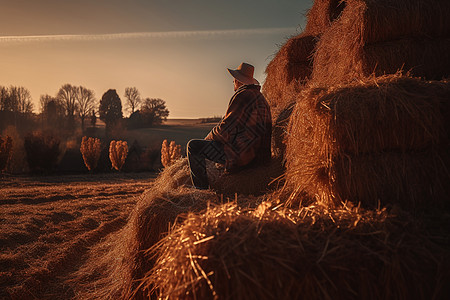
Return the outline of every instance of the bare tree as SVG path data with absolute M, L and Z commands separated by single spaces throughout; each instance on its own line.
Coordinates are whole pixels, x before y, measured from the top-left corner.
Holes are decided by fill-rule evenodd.
M 33 105 L 31 95 L 28 89 L 27 89 L 23 87 L 19 87 L 11 86 L 10 89 L 10 97 L 13 104 L 14 109 L 13 111 L 21 113 L 32 113 L 33 109 Z
M 78 109 L 78 114 L 81 120 L 81 125 L 83 132 L 84 130 L 84 123 L 86 118 L 90 115 L 94 108 L 95 104 L 95 98 L 94 93 L 93 91 L 82 86 L 80 86 L 76 88 L 76 97 Z
M 12 111 L 10 108 L 10 94 L 8 88 L 3 86 L 0 86 L 0 111 Z
M 66 116 L 67 118 L 69 128 L 73 129 L 74 128 L 75 118 L 75 113 L 77 110 L 77 89 L 76 87 L 71 85 L 72 84 L 64 84 L 59 90 L 57 94 L 57 97 L 58 101 L 61 101 L 64 107 Z
M 141 102 L 140 94 L 136 87 L 127 87 L 125 90 L 125 95 L 124 95 L 127 100 L 127 102 L 126 102 L 128 110 L 132 112 L 130 113 L 133 114 L 140 104 Z
M 47 107 L 49 102 L 52 101 L 56 101 L 56 98 L 50 95 L 46 94 L 45 95 L 41 95 L 39 100 L 40 102 L 40 112 L 41 114 L 44 113 Z

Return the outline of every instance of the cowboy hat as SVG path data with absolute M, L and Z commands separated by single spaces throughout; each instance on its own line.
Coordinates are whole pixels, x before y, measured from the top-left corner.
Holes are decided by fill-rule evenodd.
M 254 66 L 251 65 L 247 63 L 243 62 L 235 70 L 227 68 L 227 69 L 232 76 L 237 80 L 242 83 L 247 85 L 254 84 L 259 84 L 259 83 L 254 77 L 253 79 L 254 71 Z

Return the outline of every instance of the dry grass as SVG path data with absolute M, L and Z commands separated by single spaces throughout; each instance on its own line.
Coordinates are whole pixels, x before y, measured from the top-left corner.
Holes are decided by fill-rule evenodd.
M 164 167 L 167 167 L 171 165 L 176 161 L 181 158 L 181 145 L 176 145 L 175 141 L 171 141 L 169 145 L 168 140 L 164 140 L 162 144 L 161 151 L 161 162 Z
M 352 0 L 347 2 L 341 16 L 323 33 L 315 51 L 312 78 L 315 82 L 325 85 L 332 85 L 357 79 L 373 73 L 380 75 L 394 73 L 400 70 L 411 71 L 413 75 L 438 80 L 449 75 L 450 65 L 450 22 L 447 16 L 450 15 L 450 2 L 443 0 L 414 0 L 406 1 L 400 0 L 392 1 Z
M 93 170 L 97 167 L 98 161 L 100 157 L 101 151 L 101 146 L 100 139 L 96 138 L 88 137 L 84 136 L 82 139 L 81 145 L 80 147 L 80 151 L 83 157 L 84 162 L 89 171 Z
M 162 299 L 443 299 L 448 292 L 448 253 L 418 231 L 408 217 L 397 216 L 384 210 L 365 211 L 357 208 L 344 208 L 333 210 L 317 207 L 306 207 L 296 210 L 275 206 L 269 202 L 264 202 L 256 209 L 241 210 L 234 203 L 209 208 L 202 214 L 190 214 L 181 226 L 175 229 L 154 248 L 149 251 L 158 258 L 155 266 L 142 282 L 142 287 L 151 293 L 155 293 Z
M 110 144 L 109 151 L 109 157 L 113 168 L 119 171 L 121 170 L 125 162 L 128 152 L 128 145 L 126 141 L 117 141 L 113 140 Z
M 397 74 L 334 88 L 311 88 L 299 94 L 296 106 L 293 111 L 288 130 L 287 157 L 287 180 L 291 188 L 301 194 L 305 192 L 326 205 L 338 204 L 344 200 L 360 201 L 365 205 L 376 208 L 380 200 L 383 206 L 389 203 L 402 203 L 405 208 L 415 209 L 414 203 L 445 202 L 449 195 L 446 182 L 450 179 L 449 166 L 446 155 L 449 139 L 449 125 L 448 121 L 450 89 L 448 82 L 427 82 Z

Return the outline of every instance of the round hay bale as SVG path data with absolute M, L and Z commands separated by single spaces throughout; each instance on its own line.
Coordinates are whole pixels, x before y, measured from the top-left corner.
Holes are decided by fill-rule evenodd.
M 446 16 L 450 15 L 450 2 L 445 0 L 425 0 L 396 1 L 386 0 L 377 1 L 361 0 L 348 0 L 341 16 L 324 32 L 316 47 L 312 77 L 314 82 L 330 86 L 341 83 L 355 80 L 373 73 L 376 75 L 391 74 L 400 70 L 411 71 L 413 75 L 435 80 L 439 80 L 450 73 L 450 19 Z
M 393 75 L 344 86 L 331 88 L 311 88 L 301 93 L 290 119 L 286 153 L 286 180 L 291 190 L 297 193 L 305 193 L 314 197 L 326 205 L 337 205 L 346 200 L 360 202 L 373 208 L 380 200 L 383 205 L 390 203 L 403 203 L 405 208 L 416 209 L 415 203 L 425 203 L 429 201 L 439 203 L 447 202 L 449 189 L 437 187 L 449 180 L 449 162 L 443 159 L 448 148 L 449 140 L 448 114 L 449 110 L 450 88 L 447 82 L 427 82 L 419 79 Z
M 162 299 L 429 299 L 432 295 L 441 300 L 448 291 L 448 252 L 428 239 L 409 222 L 390 215 L 385 211 L 366 211 L 355 209 L 328 210 L 317 207 L 304 207 L 298 211 L 275 207 L 263 202 L 256 210 L 242 210 L 233 205 L 226 205 L 210 208 L 202 215 L 191 215 L 156 248 L 150 251 L 158 256 L 156 265 L 141 284 Z
M 276 55 L 268 65 L 265 71 L 266 77 L 262 90 L 266 98 L 270 105 L 272 110 L 276 109 L 279 106 L 283 107 L 290 99 L 296 86 L 300 86 L 310 79 L 312 71 L 312 60 L 314 48 L 316 44 L 316 37 L 311 35 L 301 34 L 291 38 L 281 47 Z

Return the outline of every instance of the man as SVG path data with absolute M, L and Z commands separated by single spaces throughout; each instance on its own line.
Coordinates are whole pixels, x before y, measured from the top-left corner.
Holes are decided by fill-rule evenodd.
M 249 166 L 261 164 L 271 160 L 271 138 L 272 126 L 270 108 L 266 100 L 260 91 L 259 82 L 253 77 L 254 67 L 247 63 L 242 63 L 236 70 L 227 69 L 234 79 L 234 94 L 229 103 L 227 111 L 223 118 L 211 131 L 205 139 L 191 139 L 187 145 L 187 153 L 191 174 L 192 184 L 199 189 L 209 189 L 209 184 L 206 169 L 206 159 L 225 165 L 225 172 L 232 173 Z

